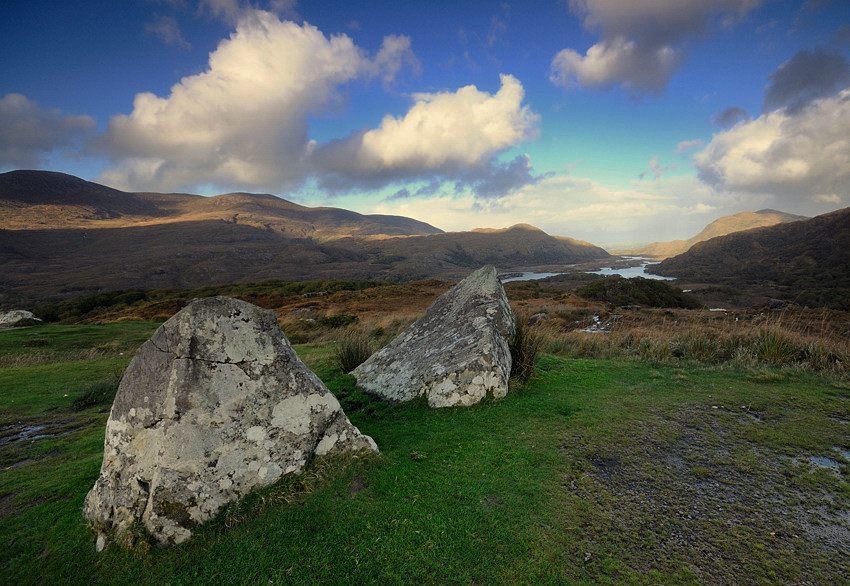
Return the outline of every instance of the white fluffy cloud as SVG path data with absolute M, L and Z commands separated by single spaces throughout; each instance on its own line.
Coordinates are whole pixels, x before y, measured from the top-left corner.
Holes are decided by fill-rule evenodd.
M 344 100 L 339 87 L 355 79 L 379 79 L 384 86 L 390 85 L 404 66 L 416 73 L 420 67 L 407 36 L 388 35 L 373 60 L 346 35 L 327 37 L 315 27 L 287 22 L 266 11 L 244 11 L 235 32 L 210 55 L 208 71 L 182 79 L 165 98 L 149 93 L 137 94 L 131 114 L 114 116 L 98 145 L 118 163 L 100 176 L 105 183 L 124 189 L 177 190 L 210 183 L 229 188 L 278 190 L 294 188 L 312 176 L 325 189 L 337 192 L 384 185 L 410 178 L 437 177 L 479 190 L 484 195 L 500 195 L 512 188 L 535 181 L 525 157 L 502 165 L 496 155 L 535 135 L 539 118 L 523 102 L 524 90 L 517 78 L 503 74 L 499 91 L 492 95 L 469 85 L 454 92 L 415 94 L 409 111 L 400 117 L 386 116 L 380 125 L 322 145 L 309 140 L 308 116 L 337 107 Z M 218 3 L 222 10 L 237 3 Z
M 751 193 L 770 192 L 782 201 L 793 202 L 804 200 L 838 203 L 843 200 L 846 205 L 850 184 L 850 89 L 846 89 L 832 97 L 816 100 L 801 110 L 783 109 L 770 112 L 748 122 L 742 122 L 730 129 L 715 135 L 705 149 L 694 156 L 694 162 L 703 180 L 718 188 Z
M 88 136 L 94 129 L 97 123 L 90 116 L 64 114 L 57 109 L 44 109 L 39 107 L 37 103 L 20 94 L 10 93 L 0 99 L 0 168 L 5 167 L 30 168 L 38 167 L 44 156 L 53 151 L 70 145 Z
M 764 0 L 647 0 L 639 2 L 624 2 L 620 0 L 570 0 L 569 4 L 572 11 L 582 17 L 585 28 L 600 31 L 602 39 L 583 55 L 568 47 L 557 54 L 551 63 L 551 80 L 558 85 L 569 87 L 573 85 L 605 89 L 618 85 L 636 95 L 662 92 L 685 57 L 684 43 L 687 39 L 704 33 L 716 18 L 721 17 L 726 24 L 744 16 Z
M 120 164 L 104 173 L 100 179 L 125 189 L 143 185 L 147 189 L 170 189 L 209 183 L 238 187 L 285 186 L 299 183 L 307 172 L 305 160 L 309 148 L 307 115 L 324 111 L 342 100 L 338 87 L 358 77 L 386 76 L 385 65 L 397 72 L 396 64 L 410 50 L 401 37 L 392 37 L 382 50 L 383 61 L 375 64 L 345 34 L 328 38 L 315 27 L 282 21 L 269 12 L 255 10 L 244 13 L 235 32 L 210 55 L 208 71 L 182 79 L 165 99 L 148 92 L 136 95 L 132 114 L 113 116 L 101 145 Z
M 410 171 L 414 170 L 435 171 L 458 165 L 468 166 L 486 163 L 497 153 L 534 136 L 540 118 L 527 107 L 522 105 L 524 91 L 519 81 L 511 75 L 501 75 L 501 89 L 495 94 L 484 93 L 473 86 L 467 86 L 453 92 L 414 95 L 414 104 L 403 117 L 385 116 L 378 128 L 355 134 L 347 139 L 328 146 L 325 153 L 328 167 L 346 173 L 377 173 L 396 170 Z

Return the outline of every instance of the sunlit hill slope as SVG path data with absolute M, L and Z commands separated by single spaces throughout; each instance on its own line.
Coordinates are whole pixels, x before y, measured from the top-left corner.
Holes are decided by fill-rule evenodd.
M 331 278 L 406 280 L 420 278 L 455 278 L 487 262 L 502 269 L 556 263 L 572 263 L 610 256 L 604 249 L 576 240 L 551 236 L 533 227 L 522 225 L 503 230 L 445 233 L 429 224 L 401 216 L 365 215 L 339 208 L 308 208 L 271 195 L 236 193 L 210 197 L 187 194 L 127 193 L 60 173 L 40 171 L 13 171 L 0 176 L 0 306 L 18 305 L 112 289 L 166 287 L 195 287 L 216 283 L 270 279 L 311 280 Z

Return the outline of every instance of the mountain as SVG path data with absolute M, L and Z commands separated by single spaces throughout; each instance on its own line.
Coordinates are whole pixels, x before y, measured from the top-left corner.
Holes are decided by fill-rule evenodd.
M 323 207 L 309 208 L 269 194 L 232 193 L 210 197 L 186 194 L 127 193 L 61 173 L 41 171 L 11 171 L 0 176 L 0 229 L 14 230 L 45 229 L 123 228 L 132 226 L 209 221 L 219 221 L 250 226 L 278 233 L 288 238 L 310 238 L 322 241 L 348 236 L 436 234 L 442 231 L 426 223 L 400 216 L 365 215 L 343 209 Z
M 807 219 L 806 217 L 769 209 L 764 209 L 756 212 L 743 212 L 736 214 L 722 217 L 710 223 L 697 235 L 687 240 L 677 240 L 665 242 L 656 242 L 640 248 L 628 251 L 627 254 L 652 257 L 660 260 L 684 253 L 695 244 L 716 237 L 732 233 L 751 229 Z
M 36 301 L 60 299 L 107 290 L 134 288 L 197 287 L 209 284 L 265 280 L 376 279 L 456 278 L 488 262 L 505 269 L 546 264 L 567 264 L 610 256 L 603 249 L 569 238 L 553 237 L 531 226 L 516 226 L 508 229 L 445 233 L 433 226 L 402 216 L 368 215 L 331 207 L 308 208 L 268 194 L 233 193 L 211 197 L 176 193 L 127 193 L 60 173 L 41 171 L 13 171 L 0 176 L 0 307 L 27 306 Z
M 850 207 L 809 219 L 739 232 L 718 237 L 696 244 L 685 253 L 665 260 L 653 268 L 651 272 L 692 282 L 720 284 L 738 288 L 757 286 L 773 292 L 773 296 L 782 297 L 802 305 L 829 306 L 850 310 Z

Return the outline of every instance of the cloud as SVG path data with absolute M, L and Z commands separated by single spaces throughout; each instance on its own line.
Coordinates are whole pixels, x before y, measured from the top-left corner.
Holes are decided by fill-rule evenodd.
M 176 46 L 186 49 L 190 49 L 191 45 L 183 37 L 176 19 L 173 17 L 156 15 L 154 21 L 144 25 L 145 31 L 158 37 L 164 44 Z
M 584 56 L 569 47 L 561 51 L 552 59 L 550 79 L 554 84 L 566 87 L 578 86 L 597 89 L 608 89 L 618 85 L 636 97 L 646 93 L 657 94 L 663 92 L 672 76 L 686 57 L 684 46 L 689 38 L 705 34 L 719 16 L 723 25 L 730 25 L 760 4 L 764 0 L 655 0 L 647 2 L 623 2 L 619 0 L 570 0 L 569 4 L 572 11 L 581 17 L 585 28 L 600 31 L 601 40 L 587 50 Z
M 826 49 L 818 49 L 812 52 L 806 50 L 800 51 L 787 61 L 781 64 L 777 70 L 767 78 L 771 81 L 765 91 L 763 111 L 767 113 L 784 107 L 793 113 L 799 111 L 814 100 L 831 96 L 850 83 L 850 64 L 842 54 Z
M 308 115 L 321 113 L 343 102 L 338 88 L 351 80 L 378 75 L 389 81 L 397 72 L 396 59 L 410 58 L 409 46 L 401 36 L 385 40 L 382 62 L 373 62 L 345 34 L 326 38 L 316 27 L 281 21 L 269 12 L 254 10 L 243 14 L 235 32 L 211 53 L 207 71 L 181 79 L 166 98 L 143 92 L 135 96 L 132 113 L 111 117 L 107 133 L 99 141 L 100 148 L 117 162 L 117 166 L 102 173 L 101 180 L 116 187 L 170 190 L 211 183 L 227 187 L 247 188 L 296 187 L 309 173 Z
M 198 4 L 198 9 L 199 13 L 208 15 L 229 24 L 236 24 L 243 12 L 243 8 L 239 0 L 200 0 Z
M 470 230 L 476 228 L 502 228 L 521 223 L 533 224 L 551 234 L 577 238 L 598 244 L 634 242 L 647 242 L 660 239 L 687 238 L 698 232 L 709 222 L 717 217 L 717 209 L 730 203 L 720 194 L 694 177 L 678 177 L 647 182 L 635 182 L 631 189 L 612 190 L 590 179 L 565 176 L 549 176 L 514 190 L 506 196 L 495 199 L 482 199 L 469 192 L 457 193 L 438 193 L 427 199 L 404 197 L 389 198 L 363 212 L 403 215 L 416 218 L 448 231 Z M 600 242 L 600 235 L 604 235 L 605 242 Z
M 737 107 L 730 107 L 719 112 L 713 117 L 712 122 L 713 124 L 722 128 L 727 129 L 732 127 L 741 121 L 747 121 L 751 120 L 751 116 L 743 108 Z
M 467 185 L 476 185 L 484 195 L 494 195 L 504 190 L 499 188 L 531 181 L 528 159 L 521 157 L 504 166 L 495 162 L 495 156 L 519 143 L 536 137 L 540 117 L 523 104 L 524 91 L 520 82 L 511 75 L 500 75 L 501 87 L 495 95 L 483 92 L 471 85 L 452 92 L 414 94 L 414 103 L 405 115 L 400 117 L 385 116 L 378 128 L 359 132 L 348 137 L 318 147 L 314 156 L 321 173 L 329 173 L 319 183 L 324 187 L 333 190 L 356 184 L 375 186 L 384 185 L 403 178 L 434 176 L 453 178 Z
M 748 193 L 770 193 L 781 200 L 792 204 L 800 200 L 827 201 L 846 198 L 850 188 L 850 104 L 850 89 L 846 89 L 834 96 L 813 101 L 803 110 L 784 109 L 774 110 L 715 135 L 705 149 L 694 156 L 693 160 L 701 179 L 713 187 Z
M 198 4 L 198 12 L 219 20 L 230 25 L 235 25 L 244 17 L 258 11 L 258 6 L 247 0 L 200 0 Z M 296 10 L 297 0 L 271 0 L 267 3 L 268 11 L 278 16 L 294 19 L 297 15 Z
M 700 148 L 704 146 L 704 141 L 700 139 L 693 139 L 695 140 L 683 141 L 679 142 L 674 152 L 678 155 L 682 155 L 694 149 Z
M 659 179 L 667 172 L 677 167 L 678 163 L 673 163 L 666 165 L 661 165 L 659 161 L 659 155 L 653 155 L 648 164 L 649 168 L 649 171 L 640 173 L 639 177 L 642 181 L 646 175 L 651 175 L 653 179 Z
M 381 77 L 383 87 L 388 90 L 395 80 L 396 76 L 404 65 L 408 66 L 415 76 L 421 75 L 421 63 L 412 50 L 410 37 L 403 35 L 389 35 L 384 38 L 382 45 L 373 62 L 374 75 Z
M 38 167 L 45 156 L 54 150 L 69 146 L 87 137 L 96 127 L 96 121 L 89 116 L 64 114 L 59 109 L 44 109 L 39 107 L 37 103 L 20 94 L 10 93 L 0 99 L 0 167 L 27 168 Z

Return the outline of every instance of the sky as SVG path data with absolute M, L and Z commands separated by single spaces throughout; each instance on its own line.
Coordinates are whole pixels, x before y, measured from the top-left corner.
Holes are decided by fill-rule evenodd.
M 10 0 L 0 8 L 0 172 L 37 168 L 63 172 L 123 190 L 217 194 L 238 191 L 270 193 L 302 204 L 408 216 L 449 231 L 507 227 L 520 222 L 606 247 L 689 238 L 719 216 L 768 208 L 811 216 L 850 206 L 850 2 L 846 0 L 557 0 L 514 1 L 308 0 L 80 0 L 73 2 Z

